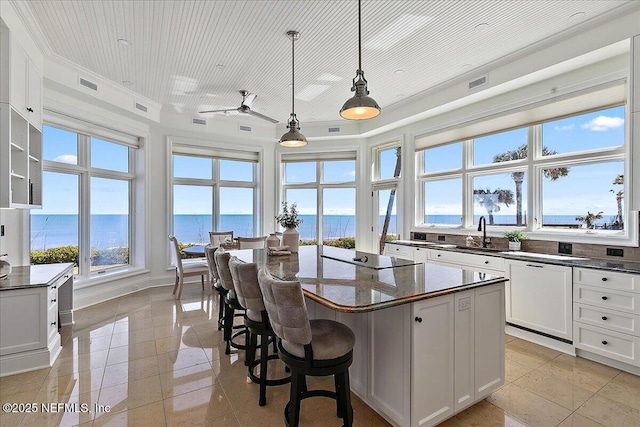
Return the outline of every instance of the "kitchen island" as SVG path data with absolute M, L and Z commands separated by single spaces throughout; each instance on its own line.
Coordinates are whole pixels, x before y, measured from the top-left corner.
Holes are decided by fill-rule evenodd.
M 5 279 L 0 281 L 0 376 L 4 376 L 51 366 L 61 351 L 59 326 L 73 324 L 73 263 L 59 263 L 33 266 L 14 267 L 12 273 Z
M 504 383 L 504 277 L 464 269 L 398 259 L 391 257 L 325 246 L 302 246 L 299 253 L 286 256 L 269 256 L 266 250 L 236 250 L 230 252 L 245 262 L 255 262 L 281 280 L 300 280 L 307 300 L 307 309 L 311 318 L 326 318 L 339 321 L 349 326 L 356 335 L 353 364 L 350 370 L 352 391 L 393 424 L 399 426 L 431 426 L 439 423 L 489 395 Z

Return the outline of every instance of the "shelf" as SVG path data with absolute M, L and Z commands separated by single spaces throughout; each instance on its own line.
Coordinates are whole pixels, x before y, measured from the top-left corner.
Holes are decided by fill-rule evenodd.
M 9 144 L 11 145 L 11 149 L 17 151 L 24 152 L 24 148 L 12 142 Z

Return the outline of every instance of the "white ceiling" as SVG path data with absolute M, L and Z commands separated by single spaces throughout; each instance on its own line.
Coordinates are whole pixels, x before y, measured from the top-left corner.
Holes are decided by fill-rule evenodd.
M 340 107 L 351 95 L 350 88 L 358 63 L 357 0 L 280 1 L 142 1 L 40 0 L 35 1 L 15 1 L 31 13 L 40 29 L 32 29 L 43 36 L 39 41 L 49 54 L 64 58 L 163 105 L 163 109 L 190 113 L 205 109 L 236 108 L 240 103 L 239 90 L 245 89 L 258 95 L 252 109 L 286 123 L 291 109 L 291 42 L 284 33 L 294 29 L 302 34 L 296 45 L 296 113 L 303 126 L 305 122 L 339 120 Z M 590 26 L 634 0 L 541 0 L 475 1 L 471 0 L 389 1 L 364 0 L 362 6 L 363 67 L 371 93 L 383 109 L 465 73 L 474 78 L 474 69 L 581 26 Z M 368 46 L 385 33 L 391 36 L 386 43 L 407 32 L 411 35 L 386 47 L 384 38 L 377 48 Z M 325 90 L 313 99 L 305 98 L 304 93 L 314 89 Z M 123 46 L 117 39 L 126 39 L 131 45 Z

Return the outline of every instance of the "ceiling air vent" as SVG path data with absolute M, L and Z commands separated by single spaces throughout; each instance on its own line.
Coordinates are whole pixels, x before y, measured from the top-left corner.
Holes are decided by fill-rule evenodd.
M 148 111 L 147 107 L 141 104 L 136 102 L 135 104 L 135 108 L 144 112 L 146 112 Z
M 84 86 L 95 91 L 97 91 L 98 86 L 94 83 L 89 81 L 82 78 L 80 78 L 80 85 Z
M 468 90 L 473 89 L 486 84 L 487 82 L 487 76 L 483 76 L 481 77 L 476 79 L 468 83 Z
M 252 128 L 250 126 L 246 126 L 240 125 L 239 128 L 241 131 L 245 131 L 250 132 L 252 131 Z
M 206 119 L 198 118 L 192 118 L 192 124 L 202 125 L 206 125 Z
M 328 130 L 329 133 L 336 133 L 340 132 L 340 127 L 329 127 Z

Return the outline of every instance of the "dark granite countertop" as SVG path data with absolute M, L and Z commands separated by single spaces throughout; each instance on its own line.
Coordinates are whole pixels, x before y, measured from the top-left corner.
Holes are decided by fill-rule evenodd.
M 574 267 L 586 268 L 627 273 L 640 274 L 640 262 L 621 260 L 592 259 L 580 257 L 551 254 L 554 258 L 546 258 L 538 256 L 534 252 L 529 256 L 523 251 L 511 252 L 506 250 L 487 248 L 470 248 L 433 242 L 399 240 L 386 242 L 401 245 L 431 249 L 490 256 L 499 257 L 516 260 Z
M 491 284 L 505 282 L 504 277 L 463 269 L 431 264 L 411 263 L 391 257 L 375 255 L 327 246 L 300 246 L 299 253 L 286 256 L 268 256 L 265 249 L 247 250 L 231 250 L 231 254 L 246 262 L 256 262 L 259 267 L 266 267 L 273 276 L 285 280 L 300 280 L 306 296 L 334 310 L 345 312 L 366 312 L 448 294 Z M 366 256 L 375 261 L 371 267 L 357 261 L 353 263 L 346 261 Z
M 23 289 L 33 287 L 43 287 L 48 286 L 60 278 L 63 274 L 72 274 L 74 263 L 58 263 L 54 264 L 48 264 L 31 266 L 13 267 L 11 272 L 6 279 L 0 281 L 0 291 Z

